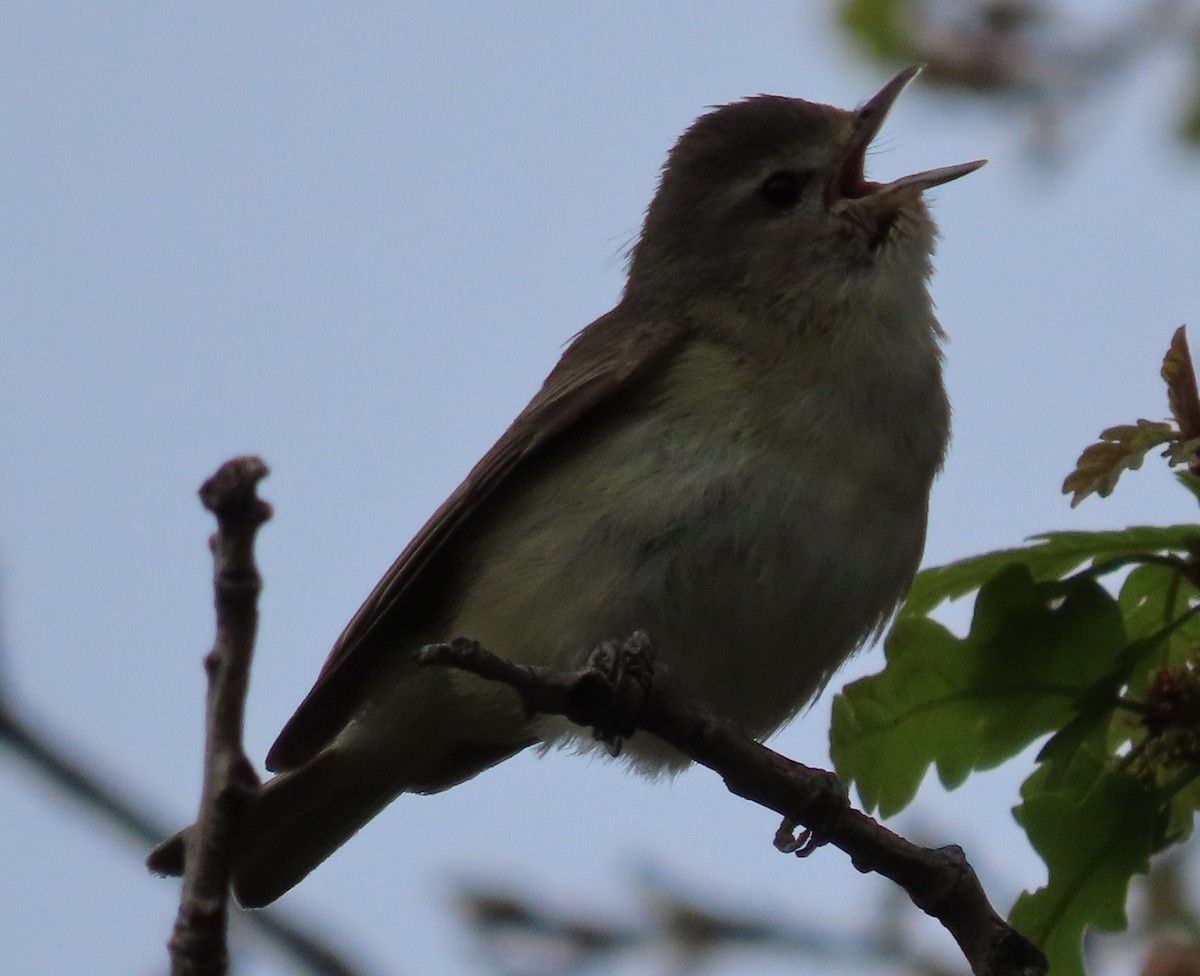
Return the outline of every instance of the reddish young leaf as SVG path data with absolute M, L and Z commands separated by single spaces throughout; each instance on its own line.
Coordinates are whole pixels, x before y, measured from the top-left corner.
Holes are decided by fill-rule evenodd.
M 1180 326 L 1173 335 L 1171 343 L 1163 362 L 1161 374 L 1168 387 L 1168 397 L 1170 409 L 1178 427 L 1182 440 L 1189 440 L 1200 437 L 1200 399 L 1198 395 L 1195 373 L 1187 341 L 1185 326 Z
M 1062 488 L 1063 493 L 1073 493 L 1072 508 L 1090 494 L 1097 493 L 1104 497 L 1110 494 L 1121 474 L 1126 470 L 1134 470 L 1140 467 L 1148 450 L 1176 439 L 1177 433 L 1171 424 L 1140 419 L 1135 425 L 1122 425 L 1109 428 L 1102 432 L 1099 441 L 1087 447 L 1078 458 L 1075 469 L 1065 479 Z

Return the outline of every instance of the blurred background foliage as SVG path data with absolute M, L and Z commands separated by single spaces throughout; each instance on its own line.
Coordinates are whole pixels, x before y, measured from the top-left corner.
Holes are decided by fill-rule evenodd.
M 483 970 L 496 976 L 564 976 L 631 972 L 683 976 L 701 973 L 790 970 L 809 973 L 825 966 L 845 972 L 939 976 L 966 972 L 966 965 L 948 966 L 944 954 L 932 953 L 916 929 L 911 903 L 898 887 L 860 905 L 860 924 L 852 930 L 838 931 L 768 909 L 754 910 L 752 893 L 704 892 L 682 875 L 644 868 L 633 872 L 626 905 L 591 905 L 585 892 L 570 898 L 544 896 L 523 886 L 519 880 L 462 879 L 454 886 L 451 903 Z M 1189 892 L 1196 861 L 1190 850 L 1176 850 L 1156 860 L 1149 874 L 1134 886 L 1128 930 L 1118 935 L 1089 936 L 1083 949 L 1088 972 L 1099 958 L 1142 958 L 1141 976 L 1195 976 L 1200 973 L 1200 914 Z
M 838 24 L 864 58 L 881 65 L 899 67 L 919 61 L 927 65 L 921 81 L 953 94 L 991 104 L 1016 105 L 1028 114 L 1033 125 L 1033 146 L 1040 154 L 1055 155 L 1064 124 L 1095 95 L 1119 82 L 1142 60 L 1157 56 L 1165 47 L 1183 47 L 1190 55 L 1190 76 L 1182 80 L 1173 113 L 1176 139 L 1194 151 L 1200 150 L 1200 6 L 1190 0 L 1157 0 L 1126 4 L 1103 20 L 1047 0 L 846 0 L 838 5 Z

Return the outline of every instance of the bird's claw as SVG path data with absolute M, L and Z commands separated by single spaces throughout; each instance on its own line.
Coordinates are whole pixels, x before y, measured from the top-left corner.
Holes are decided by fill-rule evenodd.
M 593 727 L 593 737 L 606 745 L 611 756 L 620 756 L 624 741 L 636 730 L 636 720 L 650 691 L 655 671 L 654 653 L 648 637 L 643 631 L 637 631 L 621 645 L 614 641 L 604 642 L 594 650 L 588 662 L 589 670 L 602 680 L 608 691 L 607 715 Z
M 826 841 L 818 838 L 812 829 L 806 828 L 797 832 L 796 828 L 801 825 L 797 822 L 785 817 L 775 835 L 773 843 L 777 850 L 786 854 L 793 854 L 798 857 L 807 857 L 820 847 L 825 845 Z

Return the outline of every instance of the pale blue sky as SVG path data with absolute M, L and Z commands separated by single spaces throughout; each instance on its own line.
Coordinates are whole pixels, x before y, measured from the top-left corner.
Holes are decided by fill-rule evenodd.
M 275 472 L 261 489 L 277 512 L 262 534 L 263 622 L 248 717 L 248 748 L 259 758 L 310 684 L 333 639 L 395 554 L 527 400 L 572 334 L 614 304 L 622 282 L 622 250 L 636 231 L 667 147 L 703 107 L 766 90 L 852 107 L 887 77 L 856 60 L 817 3 L 546 3 L 511 4 L 3 4 L 0 8 L 0 413 L 5 419 L 0 487 L 0 603 L 8 682 L 90 756 L 183 825 L 197 801 L 203 683 L 200 660 L 212 636 L 206 518 L 194 489 L 228 455 L 259 452 Z M 876 178 L 987 156 L 989 167 L 933 195 L 943 235 L 933 290 L 948 335 L 947 375 L 955 410 L 955 443 L 934 495 L 927 561 L 945 561 L 1045 530 L 1193 519 L 1192 505 L 1156 468 L 1127 478 L 1114 498 L 1070 511 L 1057 488 L 1078 452 L 1103 426 L 1166 413 L 1156 369 L 1174 327 L 1197 316 L 1195 231 L 1200 213 L 1196 164 L 1165 137 L 1184 61 L 1166 51 L 1067 125 L 1068 152 L 1053 172 L 1031 164 L 1029 120 L 913 90 L 903 97 L 869 161 Z M 478 972 L 447 912 L 451 879 L 478 873 L 621 913 L 633 865 L 648 859 L 722 897 L 785 917 L 852 930 L 888 889 L 830 849 L 800 864 L 770 849 L 775 817 L 730 797 L 712 774 L 694 770 L 669 784 L 640 781 L 603 762 L 526 755 L 445 796 L 401 800 L 287 898 L 294 907 L 330 919 L 384 972 Z M 27 771 L 0 762 L 0 941 L 13 972 L 161 972 L 176 893 Z M 1001 907 L 1041 874 L 1008 813 L 1021 773 L 1002 770 L 949 795 L 927 783 L 918 810 L 898 822 L 937 843 L 962 842 Z M 826 701 L 773 743 L 804 762 L 825 763 Z M 951 953 L 948 937 L 912 910 L 929 946 Z M 878 668 L 876 651 L 843 672 L 852 676 Z M 246 972 L 278 972 L 264 956 Z

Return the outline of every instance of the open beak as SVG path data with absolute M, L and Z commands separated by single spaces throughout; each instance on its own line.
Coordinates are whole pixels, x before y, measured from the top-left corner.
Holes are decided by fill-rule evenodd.
M 900 93 L 922 69 L 923 65 L 915 65 L 901 71 L 856 112 L 854 132 L 842 161 L 827 186 L 827 206 L 833 212 L 843 211 L 849 201 L 870 199 L 871 204 L 887 211 L 897 209 L 926 190 L 959 178 L 982 167 L 987 160 L 980 160 L 924 171 L 881 184 L 866 179 L 864 174 L 865 158 L 868 147 L 881 128 L 893 104 Z

